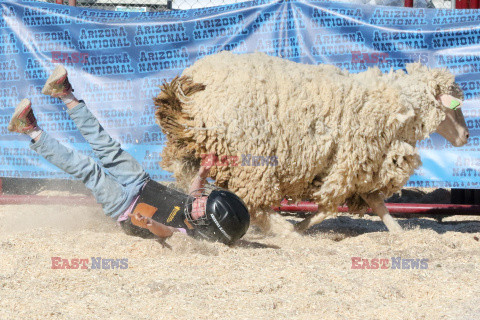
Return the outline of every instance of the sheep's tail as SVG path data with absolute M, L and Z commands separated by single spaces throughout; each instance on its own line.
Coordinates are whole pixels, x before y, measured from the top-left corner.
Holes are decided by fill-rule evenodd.
M 196 144 L 193 136 L 193 132 L 187 128 L 193 126 L 193 118 L 184 111 L 184 106 L 188 101 L 190 96 L 195 93 L 206 89 L 206 85 L 195 83 L 190 77 L 184 76 L 180 77 L 176 76 L 170 83 L 165 82 L 160 86 L 161 92 L 154 99 L 154 103 L 157 107 L 155 114 L 156 122 L 161 128 L 167 139 L 165 147 L 162 156 L 162 167 L 168 170 L 175 160 L 182 159 L 189 162 L 194 160 Z

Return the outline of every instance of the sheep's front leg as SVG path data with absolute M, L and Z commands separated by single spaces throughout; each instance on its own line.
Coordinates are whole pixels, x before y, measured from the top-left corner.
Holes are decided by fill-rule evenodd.
M 290 222 L 289 222 L 282 216 L 276 212 L 270 209 L 265 209 L 267 210 L 258 211 L 253 214 L 254 219 L 251 221 L 261 229 L 263 233 L 271 235 L 292 236 L 296 237 L 300 236 L 295 232 L 294 233 L 294 228 Z
M 179 160 L 174 160 L 172 165 L 167 169 L 173 171 L 176 183 L 176 187 L 181 188 L 184 192 L 188 192 L 190 186 L 193 180 L 196 176 L 198 172 L 200 165 L 195 165 L 191 162 L 181 159 Z
M 383 197 L 381 196 L 379 192 L 375 192 L 367 195 L 362 195 L 362 197 L 372 209 L 374 213 L 380 217 L 390 232 L 402 232 L 403 230 L 398 223 L 398 222 L 393 219 L 385 205 Z
M 300 222 L 296 224 L 295 225 L 295 230 L 299 232 L 302 232 L 314 225 L 322 222 L 328 215 L 328 214 L 323 212 L 319 212 L 306 218 Z

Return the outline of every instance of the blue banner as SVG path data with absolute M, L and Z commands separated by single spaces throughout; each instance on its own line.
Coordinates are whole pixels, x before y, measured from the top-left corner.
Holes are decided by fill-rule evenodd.
M 111 135 L 142 164 L 155 180 L 171 180 L 170 174 L 158 167 L 164 138 L 154 119 L 153 97 L 159 93 L 159 86 L 163 80 L 169 81 L 201 57 L 223 50 L 243 53 L 259 51 L 306 64 L 329 63 L 352 72 L 360 72 L 377 65 L 382 71 L 404 68 L 406 63 L 418 61 L 432 67 L 448 67 L 456 76 L 456 80 L 464 91 L 466 99 L 463 110 L 471 136 L 469 143 L 462 148 L 455 148 L 443 138 L 436 134 L 418 144 L 424 164 L 409 181 L 407 187 L 480 188 L 480 110 L 477 106 L 480 98 L 480 56 L 478 48 L 480 41 L 480 13 L 476 10 L 448 10 L 399 8 L 319 1 L 254 1 L 200 9 L 160 12 L 114 12 L 65 6 L 40 2 L 20 1 L 0 1 L 0 177 L 49 178 L 70 178 L 29 149 L 27 137 L 8 132 L 7 125 L 16 104 L 25 97 L 30 98 L 41 127 L 64 143 L 91 155 L 91 151 L 58 100 L 41 94 L 41 88 L 57 62 L 66 65 L 77 97 L 82 98 Z

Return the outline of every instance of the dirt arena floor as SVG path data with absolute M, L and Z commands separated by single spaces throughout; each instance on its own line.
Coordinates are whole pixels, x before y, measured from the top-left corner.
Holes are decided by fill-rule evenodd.
M 480 217 L 448 217 L 441 223 L 429 218 L 398 219 L 407 231 L 400 235 L 390 235 L 377 217 L 369 216 L 358 218 L 346 214 L 325 221 L 302 236 L 291 234 L 265 236 L 252 228 L 243 241 L 234 247 L 197 241 L 178 233 L 164 243 L 127 236 L 97 208 L 54 205 L 9 205 L 0 207 L 0 319 L 310 319 L 480 319 Z M 352 257 L 389 260 L 388 269 L 352 269 Z M 64 259 L 88 259 L 87 269 L 52 269 L 52 256 Z M 392 269 L 392 257 L 403 259 L 426 259 L 427 269 Z M 104 259 L 124 259 L 123 268 L 107 269 L 92 269 L 92 257 Z

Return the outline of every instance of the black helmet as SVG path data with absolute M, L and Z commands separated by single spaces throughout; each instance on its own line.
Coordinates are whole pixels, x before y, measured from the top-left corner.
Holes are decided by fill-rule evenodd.
M 208 195 L 205 207 L 205 213 L 203 217 L 194 220 L 190 215 L 191 203 L 186 206 L 186 216 L 188 221 L 195 226 L 195 233 L 198 237 L 213 241 L 218 241 L 227 244 L 231 244 L 242 237 L 248 231 L 250 220 L 250 216 L 246 207 L 242 200 L 233 193 L 226 190 L 215 187 L 213 190 L 211 189 L 201 193 L 204 196 Z M 190 202 L 196 198 L 190 197 Z M 198 198 L 198 193 L 196 197 Z

